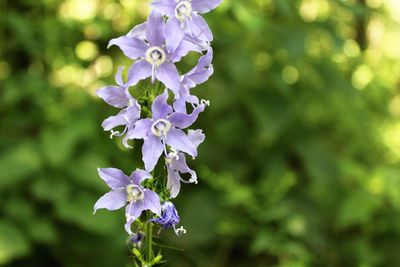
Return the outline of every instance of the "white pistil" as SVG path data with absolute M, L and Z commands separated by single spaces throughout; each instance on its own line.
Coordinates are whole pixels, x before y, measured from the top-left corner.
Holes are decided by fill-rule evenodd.
M 166 61 L 166 54 L 164 50 L 161 47 L 155 46 L 148 48 L 145 54 L 145 60 L 152 65 L 152 69 L 151 82 L 154 83 L 155 81 L 156 69 Z
M 176 229 L 175 228 L 174 226 L 174 230 L 176 234 L 176 235 L 180 236 L 178 235 L 186 234 L 187 233 L 186 229 L 182 228 L 184 227 L 182 225 L 180 228 Z
M 113 139 L 114 135 L 115 136 L 119 137 L 123 135 L 127 132 L 127 128 L 129 127 L 126 126 L 123 131 L 122 133 L 118 131 L 111 130 L 110 139 Z

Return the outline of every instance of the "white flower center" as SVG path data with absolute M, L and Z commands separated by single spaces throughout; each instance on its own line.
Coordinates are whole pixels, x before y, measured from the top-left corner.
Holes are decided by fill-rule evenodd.
M 160 137 L 160 136 L 164 136 L 167 134 L 171 127 L 171 123 L 168 121 L 164 119 L 160 119 L 153 123 L 153 124 L 151 128 L 152 133 L 157 136 Z
M 187 17 L 191 17 L 192 10 L 192 6 L 190 2 L 191 1 L 182 1 L 180 2 L 179 2 L 175 9 L 175 16 L 178 20 L 182 21 L 186 19 Z
M 135 201 L 140 200 L 144 199 L 144 194 L 142 190 L 136 185 L 128 185 L 126 189 L 127 193 L 127 200 L 130 202 L 137 202 Z
M 148 48 L 145 54 L 146 58 L 146 61 L 153 65 L 159 66 L 160 65 L 164 63 L 166 59 L 166 55 L 165 51 L 161 48 L 157 46 L 153 46 L 153 47 Z

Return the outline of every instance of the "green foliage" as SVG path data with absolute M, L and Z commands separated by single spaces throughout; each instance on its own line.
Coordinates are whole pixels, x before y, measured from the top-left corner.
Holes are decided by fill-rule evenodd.
M 398 39 L 400 35 L 396 8 L 387 1 L 327 0 L 227 0 L 214 12 L 205 16 L 214 32 L 215 76 L 194 91 L 212 103 L 196 125 L 208 135 L 206 141 L 200 148 L 198 160 L 189 163 L 198 172 L 200 185 L 184 186 L 176 205 L 188 234 L 180 238 L 165 232 L 155 246 L 184 248 L 185 252 L 166 248 L 164 258 L 170 266 L 280 266 L 289 267 L 318 266 L 396 266 L 400 264 L 398 240 L 400 236 L 400 115 Z M 48 266 L 87 267 L 132 266 L 123 228 L 123 212 L 92 214 L 93 204 L 107 189 L 97 175 L 96 168 L 113 166 L 129 171 L 142 166 L 139 153 L 140 142 L 134 144 L 134 151 L 123 150 L 119 140 L 110 140 L 100 127 L 101 121 L 116 111 L 94 97 L 95 89 L 112 82 L 118 64 L 130 65 L 115 48 L 105 50 L 108 39 L 124 33 L 147 16 L 146 1 L 90 0 L 42 1 L 20 0 L 16 1 L 0 1 L 0 158 L 0 265 L 12 267 Z M 197 58 L 191 56 L 181 64 L 187 70 Z

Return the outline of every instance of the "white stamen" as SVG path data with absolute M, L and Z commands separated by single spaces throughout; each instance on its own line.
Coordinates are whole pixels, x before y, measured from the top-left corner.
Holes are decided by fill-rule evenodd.
M 127 201 L 130 202 L 135 202 L 139 200 L 143 200 L 144 198 L 144 194 L 142 190 L 136 185 L 128 185 L 126 189 L 127 195 Z
M 147 62 L 148 62 L 154 66 L 159 66 L 165 62 L 166 58 L 166 54 L 164 50 L 161 47 L 155 46 L 148 48 L 145 54 L 145 58 Z
M 155 135 L 159 137 L 163 136 L 167 136 L 166 135 L 171 128 L 172 125 L 171 124 L 168 120 L 162 119 L 158 119 L 151 127 L 151 132 Z
M 181 22 L 181 26 L 183 29 L 184 25 L 183 21 L 187 18 L 191 18 L 192 8 L 190 1 L 182 1 L 178 3 L 175 9 L 175 17 Z

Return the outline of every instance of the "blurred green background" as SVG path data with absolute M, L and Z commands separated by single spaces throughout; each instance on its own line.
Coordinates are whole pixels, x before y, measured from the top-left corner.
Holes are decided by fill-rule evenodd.
M 214 32 L 215 74 L 208 82 L 193 91 L 212 103 L 196 124 L 208 137 L 200 149 L 198 160 L 189 163 L 199 173 L 199 186 L 185 186 L 176 203 L 187 234 L 179 238 L 168 232 L 159 242 L 185 249 L 184 251 L 164 250 L 170 266 L 178 267 L 317 266 L 353 267 L 400 266 L 400 0 L 226 0 L 218 9 L 205 16 Z M 93 267 L 130 266 L 123 223 L 123 212 L 101 211 L 92 216 L 93 203 L 108 189 L 97 176 L 96 168 L 113 166 L 129 171 L 142 166 L 136 145 L 134 151 L 122 149 L 121 140 L 111 140 L 100 126 L 103 119 L 118 111 L 107 106 L 94 95 L 96 88 L 112 83 L 118 65 L 130 65 L 117 48 L 106 49 L 108 39 L 127 33 L 132 26 L 145 20 L 148 14 L 148 0 L 0 0 L 0 265 L 10 267 L 50 266 L 55 267 Z M 194 58 L 189 56 L 181 67 L 188 69 Z

